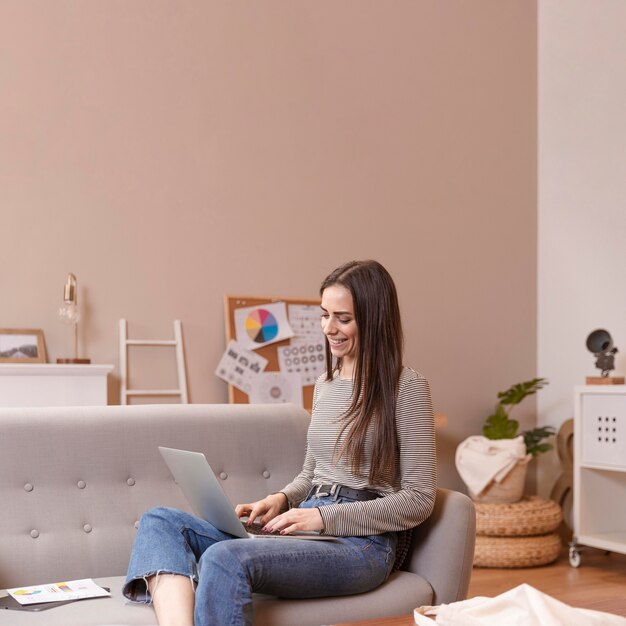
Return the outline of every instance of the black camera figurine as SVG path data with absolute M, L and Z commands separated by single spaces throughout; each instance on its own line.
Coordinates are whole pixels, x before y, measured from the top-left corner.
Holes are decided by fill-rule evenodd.
M 614 363 L 615 359 L 614 355 L 618 352 L 617 348 L 613 346 L 613 342 L 610 334 L 605 329 L 598 329 L 589 334 L 586 343 L 587 348 L 596 356 L 596 361 L 595 366 L 601 370 L 601 377 L 607 378 L 611 370 L 615 369 Z

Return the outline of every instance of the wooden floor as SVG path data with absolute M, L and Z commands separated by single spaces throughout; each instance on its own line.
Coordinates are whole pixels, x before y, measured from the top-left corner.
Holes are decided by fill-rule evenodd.
M 569 564 L 566 550 L 556 563 L 544 567 L 517 569 L 496 569 L 474 568 L 471 579 L 468 597 L 485 596 L 493 597 L 522 583 L 527 583 L 539 590 L 570 605 L 609 612 L 626 617 L 626 555 L 614 553 L 607 554 L 601 551 L 590 548 L 582 548 L 582 563 L 579 568 L 572 568 Z
M 544 567 L 517 569 L 497 569 L 475 568 L 472 573 L 468 597 L 485 596 L 492 597 L 525 583 L 571 606 L 603 611 L 626 617 L 626 555 L 613 553 L 609 554 L 590 548 L 583 548 L 581 565 L 578 569 L 570 567 L 566 549 L 557 562 Z M 415 624 L 411 614 L 393 617 L 340 624 L 335 626 L 410 626 Z

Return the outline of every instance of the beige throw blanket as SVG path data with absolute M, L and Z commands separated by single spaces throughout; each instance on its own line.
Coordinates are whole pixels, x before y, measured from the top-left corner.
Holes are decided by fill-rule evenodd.
M 472 436 L 461 442 L 457 448 L 455 460 L 457 469 L 462 479 L 473 493 L 479 495 L 492 481 L 501 482 L 517 463 L 527 456 L 523 435 L 512 439 L 490 440 L 483 436 Z
M 626 618 L 603 612 L 572 607 L 549 596 L 525 583 L 493 598 L 477 597 L 468 600 L 432 607 L 421 607 L 414 610 L 414 621 L 419 626 L 626 626 Z

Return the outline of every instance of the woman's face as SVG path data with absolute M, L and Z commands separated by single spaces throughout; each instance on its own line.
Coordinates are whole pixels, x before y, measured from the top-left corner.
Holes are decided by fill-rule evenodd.
M 323 290 L 321 305 L 322 312 L 321 321 L 322 329 L 329 342 L 332 355 L 342 359 L 342 376 L 352 376 L 354 363 L 357 353 L 358 331 L 355 316 L 352 296 L 349 290 L 340 285 L 333 285 Z

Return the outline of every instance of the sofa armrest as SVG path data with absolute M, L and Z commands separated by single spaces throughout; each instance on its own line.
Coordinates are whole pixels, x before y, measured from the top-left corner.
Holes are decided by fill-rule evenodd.
M 413 531 L 412 549 L 402 569 L 419 574 L 431 584 L 434 594 L 433 604 L 451 603 L 466 598 L 473 564 L 476 522 L 474 505 L 470 498 L 459 492 L 438 488 L 434 511 L 430 517 Z

